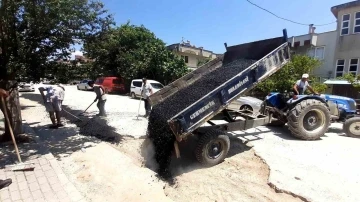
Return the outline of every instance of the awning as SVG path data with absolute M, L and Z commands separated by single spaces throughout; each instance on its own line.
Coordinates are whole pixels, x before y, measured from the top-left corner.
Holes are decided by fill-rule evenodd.
M 350 83 L 348 81 L 344 80 L 328 80 L 324 82 L 324 84 L 331 85 L 349 85 Z

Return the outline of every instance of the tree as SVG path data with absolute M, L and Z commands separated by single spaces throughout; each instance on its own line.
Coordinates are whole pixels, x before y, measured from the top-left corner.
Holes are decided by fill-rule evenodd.
M 99 33 L 99 34 L 87 39 L 84 44 L 84 50 L 90 58 L 95 59 L 93 63 L 93 72 L 97 73 L 99 76 L 108 75 L 121 77 L 128 81 L 134 78 L 141 78 L 145 76 L 149 78 L 157 80 L 165 84 L 186 74 L 188 70 L 183 60 L 179 57 L 175 55 L 167 49 L 164 42 L 158 38 L 144 26 L 139 26 L 131 25 L 129 21 L 127 23 L 118 27 Z
M 98 1 L 79 0 L 75 1 L 69 0 L 38 0 L 34 1 L 22 0 L 2 0 L 0 3 L 0 43 L 1 47 L 0 54 L 0 87 L 9 89 L 13 80 L 18 76 L 25 76 L 37 81 L 44 75 L 46 70 L 55 63 L 47 62 L 50 60 L 55 60 L 69 57 L 71 51 L 70 46 L 78 43 L 94 34 L 107 29 L 113 24 L 112 16 L 107 14 L 103 4 Z M 10 95 L 8 109 L 14 116 L 10 118 L 16 133 L 21 133 L 21 115 L 17 92 L 15 89 Z M 9 129 L 6 127 L 5 139 L 9 139 Z
M 354 87 L 359 90 L 360 88 L 360 75 L 356 75 L 355 77 L 355 75 L 351 73 L 348 73 L 344 75 L 343 76 L 338 78 L 338 79 L 343 80 L 345 80 L 349 82 Z
M 259 91 L 264 93 L 268 93 L 274 91 L 280 92 L 291 91 L 296 81 L 299 80 L 304 73 L 310 73 L 321 65 L 321 62 L 318 60 L 305 55 L 293 55 L 290 62 L 277 72 L 267 79 L 262 82 L 256 87 L 255 91 Z M 326 85 L 315 81 L 311 83 L 313 88 L 319 92 L 325 91 Z M 315 77 L 310 75 L 310 80 L 315 80 Z

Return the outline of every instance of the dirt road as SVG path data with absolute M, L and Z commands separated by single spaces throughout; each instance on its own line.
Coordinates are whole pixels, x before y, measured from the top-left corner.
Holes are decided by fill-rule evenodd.
M 144 139 L 136 139 L 129 137 L 125 137 L 107 144 L 94 137 L 84 136 L 80 133 L 85 130 L 71 123 L 67 123 L 66 127 L 55 131 L 47 129 L 47 125 L 51 123 L 39 102 L 38 93 L 23 93 L 20 100 L 23 107 L 23 116 L 40 135 L 41 139 L 50 147 L 54 155 L 58 157 L 64 171 L 81 192 L 87 197 L 88 201 L 116 201 L 120 199 L 130 201 L 163 201 L 167 200 L 180 201 L 302 201 L 288 194 L 277 193 L 267 183 L 269 175 L 269 168 L 259 157 L 255 156 L 253 149 L 245 145 L 237 138 L 232 138 L 232 145 L 229 156 L 225 162 L 211 168 L 202 168 L 195 160 L 190 149 L 182 154 L 182 160 L 174 160 L 172 165 L 176 178 L 176 183 L 170 186 L 155 177 L 155 173 L 142 165 L 144 160 L 142 147 Z M 90 92 L 81 92 L 73 91 L 67 87 L 65 106 L 70 102 L 70 98 L 79 94 L 92 97 Z M 108 132 L 98 125 L 108 122 L 92 121 L 93 125 L 87 125 L 83 126 L 101 128 L 103 134 Z M 145 119 L 141 120 L 136 127 L 146 123 Z M 129 98 L 119 96 L 115 99 L 125 100 Z M 127 115 L 127 120 L 135 117 Z M 110 118 L 114 124 L 115 116 Z M 82 108 L 83 104 L 78 107 Z M 109 128 L 113 127 L 104 125 Z M 79 102 L 77 98 L 75 102 Z

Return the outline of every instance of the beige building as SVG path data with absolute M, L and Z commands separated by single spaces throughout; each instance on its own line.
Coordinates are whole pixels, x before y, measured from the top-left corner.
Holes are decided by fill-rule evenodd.
M 289 42 L 292 42 L 293 52 L 301 54 L 307 54 L 316 58 L 322 61 L 322 66 L 314 71 L 313 74 L 317 77 L 319 81 L 324 82 L 329 85 L 328 93 L 356 98 L 360 98 L 360 94 L 346 82 L 335 79 L 347 73 L 352 73 L 356 75 L 360 74 L 359 65 L 360 67 L 360 0 L 358 0 L 332 7 L 331 11 L 337 20 L 337 29 L 333 31 L 322 33 L 315 33 L 316 28 L 310 25 L 308 34 L 289 38 Z
M 188 42 L 183 42 L 167 46 L 168 49 L 172 51 L 177 55 L 178 55 L 183 58 L 186 64 L 190 69 L 194 69 L 198 67 L 199 62 L 206 60 L 210 60 L 214 59 L 218 56 L 211 51 L 207 50 L 206 50 L 202 47 L 197 47 L 193 45 L 190 44 L 190 41 L 186 41 Z
M 322 81 L 322 82 L 326 80 L 334 77 L 334 57 L 336 46 L 336 36 L 337 32 L 333 31 L 322 33 L 314 33 L 315 27 L 311 26 L 309 28 L 309 33 L 305 35 L 298 36 L 290 38 L 288 41 L 292 43 L 293 51 L 297 54 L 306 54 L 312 57 L 319 59 L 322 63 L 321 67 L 310 73 L 318 77 L 318 81 Z
M 336 72 L 336 76 L 341 76 L 345 73 L 352 73 L 356 75 L 360 73 L 359 69 L 360 47 L 360 0 L 351 2 L 332 7 L 331 10 L 334 15 L 338 21 L 337 25 L 336 46 L 334 60 L 336 66 L 334 69 Z

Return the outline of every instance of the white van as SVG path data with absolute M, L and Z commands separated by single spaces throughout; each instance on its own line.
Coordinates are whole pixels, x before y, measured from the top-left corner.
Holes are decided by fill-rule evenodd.
M 142 79 L 135 79 L 131 81 L 130 92 L 131 99 L 132 98 L 140 97 L 141 95 L 142 86 L 143 84 Z M 153 80 L 147 80 L 147 81 L 153 88 L 153 93 L 157 92 L 158 91 L 164 87 L 160 82 Z

